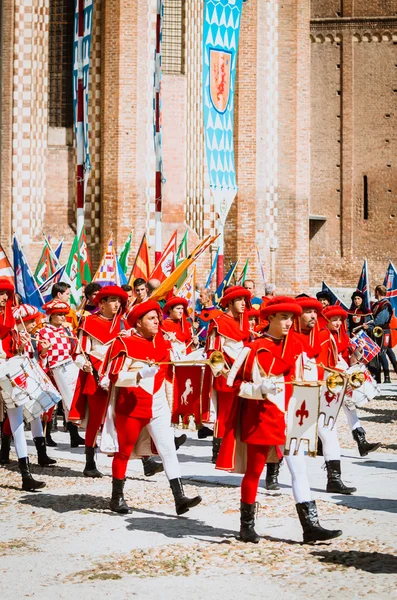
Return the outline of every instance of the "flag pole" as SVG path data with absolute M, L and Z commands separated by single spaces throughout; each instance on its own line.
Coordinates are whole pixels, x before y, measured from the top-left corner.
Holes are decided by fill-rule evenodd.
M 84 0 L 76 0 L 76 9 L 78 13 L 77 38 L 78 36 L 77 49 L 78 77 L 77 86 L 77 103 L 76 136 L 76 151 L 77 155 L 76 176 L 76 195 L 77 217 L 77 235 L 79 235 L 84 225 L 84 94 L 83 71 L 83 49 L 84 27 Z
M 163 8 L 164 0 L 157 0 L 156 35 L 156 39 L 154 73 L 154 116 L 154 142 L 156 163 L 155 184 L 155 266 L 160 261 L 162 252 L 162 192 L 163 176 L 161 126 L 161 47 Z

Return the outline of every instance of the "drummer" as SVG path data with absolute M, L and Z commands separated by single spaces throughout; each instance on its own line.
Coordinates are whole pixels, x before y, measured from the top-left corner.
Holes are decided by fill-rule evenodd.
M 6 362 L 10 359 L 18 355 L 29 341 L 29 336 L 24 332 L 18 333 L 15 320 L 12 309 L 13 301 L 14 287 L 10 281 L 6 278 L 0 278 L 0 365 L 4 367 Z M 6 451 L 8 446 L 8 453 L 12 434 L 14 440 L 15 450 L 18 457 L 18 463 L 22 478 L 22 489 L 25 491 L 35 491 L 46 486 L 45 482 L 35 480 L 31 475 L 29 462 L 27 445 L 24 431 L 23 410 L 22 406 L 7 407 L 7 411 L 10 428 L 3 427 L 2 446 L 2 453 Z M 32 434 L 34 438 L 43 436 L 40 418 L 36 418 L 32 423 Z M 1 405 L 4 400 L 0 394 Z M 3 449 L 3 443 L 6 445 Z
M 46 372 L 74 358 L 77 346 L 77 338 L 71 329 L 67 326 L 66 319 L 70 311 L 69 305 L 63 301 L 54 299 L 44 305 L 43 308 L 48 316 L 49 321 L 38 333 L 38 346 L 41 365 Z M 85 444 L 84 439 L 79 435 L 77 426 L 68 420 L 67 426 L 70 436 L 70 442 L 72 448 Z M 65 398 L 63 400 L 65 404 Z

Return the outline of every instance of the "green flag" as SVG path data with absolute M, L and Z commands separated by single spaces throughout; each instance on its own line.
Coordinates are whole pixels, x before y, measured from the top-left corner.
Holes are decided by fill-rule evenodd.
M 176 253 L 175 262 L 175 267 L 177 267 L 187 258 L 188 254 L 188 230 L 186 230 L 181 243 L 178 248 Z M 177 286 L 180 287 L 188 275 L 187 270 L 182 273 L 180 278 L 178 279 Z
M 237 280 L 237 284 L 239 285 L 243 285 L 247 277 L 249 260 L 248 258 L 245 263 L 244 267 L 238 279 Z
M 131 247 L 132 239 L 132 232 L 131 232 L 128 237 L 122 249 L 118 258 L 119 264 L 123 270 L 124 274 L 127 274 L 128 266 L 128 259 Z
M 77 290 L 81 289 L 81 280 L 79 266 L 79 239 L 76 234 L 70 252 L 68 261 L 62 279 L 71 286 L 71 295 L 70 300 L 72 305 L 77 306 L 79 302 L 81 294 L 82 293 Z

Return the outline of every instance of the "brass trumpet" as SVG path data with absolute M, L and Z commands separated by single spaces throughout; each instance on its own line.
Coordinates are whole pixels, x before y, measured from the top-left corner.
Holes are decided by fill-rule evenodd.
M 224 373 L 228 372 L 229 368 L 226 365 L 226 361 L 224 356 L 222 352 L 218 350 L 214 350 L 210 355 L 208 359 L 198 360 L 192 361 L 187 360 L 175 361 L 163 361 L 157 362 L 148 360 L 140 362 L 144 362 L 152 366 L 158 366 L 166 364 L 170 364 L 178 366 L 195 366 L 199 365 L 204 366 L 208 365 L 210 368 L 214 376 L 217 377 Z M 131 370 L 140 370 L 140 368 L 135 368 Z
M 375 326 L 372 331 L 373 336 L 377 338 L 378 338 L 382 337 L 384 332 L 383 333 L 383 328 L 379 326 Z
M 348 375 L 345 375 L 334 370 L 321 365 L 323 368 L 331 373 L 325 382 L 328 390 L 336 395 L 340 393 L 343 388 L 345 380 L 347 379 L 347 383 L 354 389 L 358 389 L 365 381 L 365 374 L 358 370 Z

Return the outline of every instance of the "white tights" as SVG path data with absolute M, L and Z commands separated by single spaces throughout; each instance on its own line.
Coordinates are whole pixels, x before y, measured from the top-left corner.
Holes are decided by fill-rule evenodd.
M 344 403 L 342 407 L 348 422 L 348 424 L 351 430 L 352 431 L 362 426 L 361 425 L 361 424 L 358 417 L 356 409 L 350 410 L 347 408 L 345 404 Z
M 166 476 L 170 480 L 181 477 L 180 467 L 176 452 L 173 429 L 170 424 L 171 418 L 169 406 L 164 401 L 161 405 L 154 402 L 153 407 L 153 416 L 147 427 L 148 431 L 154 442 L 163 464 Z
M 311 501 L 311 493 L 310 486 L 307 475 L 303 444 L 301 444 L 297 456 L 291 455 L 284 457 L 292 479 L 292 487 L 294 498 L 296 503 L 309 502 Z
M 321 414 L 319 418 L 318 425 L 318 434 L 321 440 L 323 447 L 323 452 L 324 460 L 328 462 L 332 460 L 340 460 L 340 447 L 338 439 L 337 428 L 336 423 L 332 429 L 329 427 L 324 427 L 325 415 Z
M 21 406 L 14 408 L 7 408 L 7 413 L 10 423 L 11 430 L 13 435 L 15 450 L 19 459 L 24 458 L 28 456 L 28 452 L 24 429 L 23 412 L 23 408 Z M 32 437 L 34 438 L 39 437 L 43 437 L 43 430 L 40 417 L 36 417 L 31 423 L 30 421 Z

